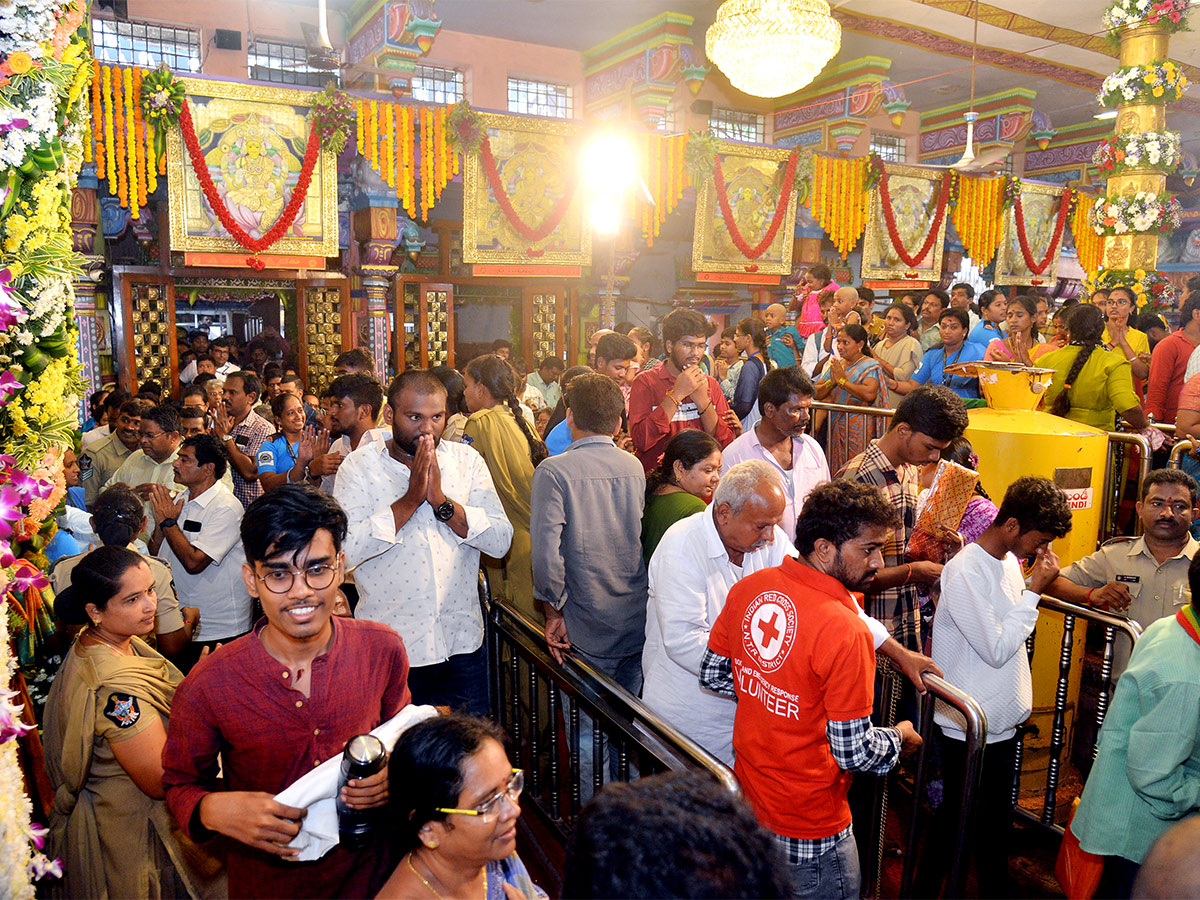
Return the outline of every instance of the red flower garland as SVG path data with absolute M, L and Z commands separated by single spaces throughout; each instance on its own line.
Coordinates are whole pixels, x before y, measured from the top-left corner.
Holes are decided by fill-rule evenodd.
M 217 191 L 195 132 L 187 100 L 181 106 L 180 121 L 182 135 L 193 167 L 209 205 L 227 231 L 239 245 L 253 253 L 247 260 L 248 265 L 261 271 L 266 265 L 256 257 L 277 242 L 293 225 L 307 194 L 316 163 L 320 154 L 319 135 L 315 121 L 311 129 L 298 182 L 287 205 L 272 227 L 258 239 L 252 238 L 234 219 Z
M 563 195 L 539 227 L 533 229 L 523 221 L 513 206 L 498 169 L 496 161 L 491 149 L 489 137 L 484 133 L 480 143 L 481 158 L 489 184 L 498 204 L 508 221 L 522 238 L 530 243 L 537 243 L 552 234 L 562 221 L 574 196 L 576 184 L 573 174 L 565 186 Z
M 1045 255 L 1040 264 L 1035 264 L 1027 239 L 1022 201 L 1019 192 L 1015 200 L 1015 224 L 1020 247 L 1024 261 L 1028 269 L 1035 275 L 1042 275 L 1048 268 L 1062 236 L 1073 191 L 1067 187 L 1062 194 L 1055 230 Z
M 947 209 L 953 173 L 948 172 L 943 174 L 937 209 L 925 241 L 917 254 L 913 255 L 908 254 L 902 243 L 897 227 L 890 195 L 888 173 L 880 166 L 880 175 L 878 183 L 882 210 L 890 241 L 899 258 L 909 267 L 918 267 L 933 247 Z
M 723 219 L 735 246 L 747 259 L 757 259 L 773 244 L 790 202 L 798 159 L 798 153 L 794 150 L 789 156 L 777 205 L 770 224 L 762 240 L 752 248 L 742 235 L 734 218 L 729 202 L 720 155 L 716 153 L 713 171 L 714 184 Z

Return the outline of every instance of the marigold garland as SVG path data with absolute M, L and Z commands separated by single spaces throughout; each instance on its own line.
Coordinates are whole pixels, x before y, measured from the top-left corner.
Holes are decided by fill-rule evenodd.
M 124 105 L 122 86 L 123 82 L 123 70 L 115 69 L 113 73 L 113 93 L 115 149 L 117 164 L 117 194 L 121 207 L 126 207 L 128 202 L 127 195 L 127 173 L 126 169 L 127 155 L 125 144 Z
M 1089 276 L 1094 278 L 1099 268 L 1102 254 L 1103 240 L 1090 225 L 1089 218 L 1096 199 L 1093 195 L 1077 193 L 1075 209 L 1071 221 L 1071 226 L 1080 265 Z
M 132 70 L 127 68 L 123 73 L 123 93 L 125 128 L 125 143 L 128 193 L 125 199 L 133 217 L 137 217 L 138 208 L 137 187 L 137 157 L 136 124 L 134 109 L 134 94 Z
M 104 134 L 106 164 L 109 186 L 109 193 L 113 195 L 117 194 L 117 169 L 115 160 L 114 117 L 111 68 L 106 65 L 103 69 Z
M 1004 183 L 1002 178 L 967 177 L 960 174 L 958 178 L 958 201 L 952 212 L 952 220 L 967 253 L 978 266 L 985 267 L 991 262 L 998 250 L 1003 209 Z
M 180 120 L 181 131 L 191 163 L 210 207 L 232 238 L 242 247 L 252 252 L 253 256 L 247 259 L 247 264 L 256 269 L 261 269 L 265 266 L 257 257 L 279 240 L 293 224 L 306 197 L 320 152 L 320 140 L 314 122 L 307 141 L 305 155 L 297 184 L 287 205 L 272 227 L 258 239 L 252 238 L 233 217 L 216 190 L 196 134 L 190 112 L 190 106 L 185 100 L 182 106 Z
M 1073 192 L 1070 188 L 1064 188 L 1061 198 L 1054 231 L 1045 255 L 1039 263 L 1035 263 L 1028 242 L 1021 196 L 1018 194 L 1014 203 L 1015 225 L 1019 244 L 1026 267 L 1035 275 L 1041 275 L 1046 272 L 1058 249 L 1068 215 Z
M 774 241 L 790 204 L 796 168 L 799 156 L 798 152 L 794 150 L 788 156 L 775 209 L 765 234 L 758 244 L 751 246 L 742 234 L 731 209 L 720 154 L 715 157 L 713 179 L 719 205 L 723 219 L 732 241 L 739 251 L 748 259 L 753 260 L 761 257 Z
M 952 181 L 956 173 L 949 171 L 943 173 L 936 199 L 936 206 L 925 241 L 916 254 L 909 254 L 903 244 L 896 223 L 895 214 L 890 195 L 888 174 L 882 162 L 875 156 L 869 158 L 879 174 L 878 186 L 882 211 L 889 239 L 896 254 L 908 267 L 918 268 L 931 250 L 941 229 L 948 205 Z
M 868 160 L 862 158 L 848 159 L 817 155 L 813 159 L 812 189 L 810 195 L 810 211 L 817 222 L 827 234 L 843 259 L 854 249 L 865 230 L 869 195 L 866 186 Z

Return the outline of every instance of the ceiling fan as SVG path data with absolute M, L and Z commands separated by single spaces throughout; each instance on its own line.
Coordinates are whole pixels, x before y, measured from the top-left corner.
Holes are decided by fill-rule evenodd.
M 962 172 L 980 172 L 1000 167 L 1011 154 L 1011 148 L 1001 147 L 990 150 L 977 156 L 975 152 L 974 135 L 974 127 L 979 115 L 974 109 L 976 64 L 976 54 L 978 42 L 978 2 L 973 4 L 974 22 L 971 62 L 971 76 L 969 110 L 963 115 L 967 128 L 965 145 L 962 157 L 955 162 L 947 165 L 926 165 L 925 168 L 951 169 Z
M 323 72 L 343 71 L 352 77 L 358 75 L 375 76 L 389 80 L 397 76 L 396 72 L 386 69 L 358 63 L 347 63 L 342 60 L 341 53 L 332 46 L 327 25 L 327 0 L 317 0 L 317 25 L 307 22 L 300 22 L 306 50 L 306 59 L 302 62 L 297 62 L 285 68 L 293 70 L 317 70 Z

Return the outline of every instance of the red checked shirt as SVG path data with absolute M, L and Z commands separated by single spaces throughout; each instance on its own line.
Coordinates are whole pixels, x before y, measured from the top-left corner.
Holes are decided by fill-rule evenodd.
M 679 405 L 673 417 L 669 419 L 661 404 L 667 393 L 674 385 L 676 379 L 668 372 L 666 361 L 651 369 L 643 372 L 634 381 L 628 401 L 629 419 L 629 431 L 635 447 L 635 455 L 648 473 L 657 467 L 671 436 L 688 428 L 701 429 L 701 410 L 690 396 Z M 712 376 L 706 376 L 709 400 L 714 406 L 718 421 L 714 436 L 722 448 L 731 443 L 736 435 L 723 418 L 730 408 L 719 383 Z
M 198 842 L 214 836 L 200 824 L 198 806 L 206 794 L 216 791 L 259 791 L 275 795 L 326 759 L 341 754 L 348 739 L 377 727 L 410 703 L 407 654 L 399 634 L 382 624 L 335 617 L 333 638 L 328 651 L 314 660 L 308 698 L 291 686 L 288 668 L 268 654 L 255 631 L 216 650 L 194 668 L 175 693 L 163 760 L 167 807 L 179 824 Z M 320 860 L 302 863 L 285 861 L 231 840 L 226 842 L 229 897 L 374 897 L 397 863 L 388 835 L 380 834 L 365 850 L 352 853 L 337 847 Z M 223 782 L 217 780 L 218 756 L 222 766 Z

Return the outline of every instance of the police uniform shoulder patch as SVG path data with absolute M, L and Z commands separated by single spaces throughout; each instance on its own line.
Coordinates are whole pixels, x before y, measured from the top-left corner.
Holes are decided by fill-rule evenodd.
M 120 693 L 111 693 L 109 697 L 103 712 L 104 716 L 121 729 L 130 728 L 139 721 L 141 714 L 137 699 L 131 695 Z
M 258 453 L 257 462 L 260 466 L 265 464 L 270 465 L 274 463 L 274 452 L 270 449 L 263 449 Z

